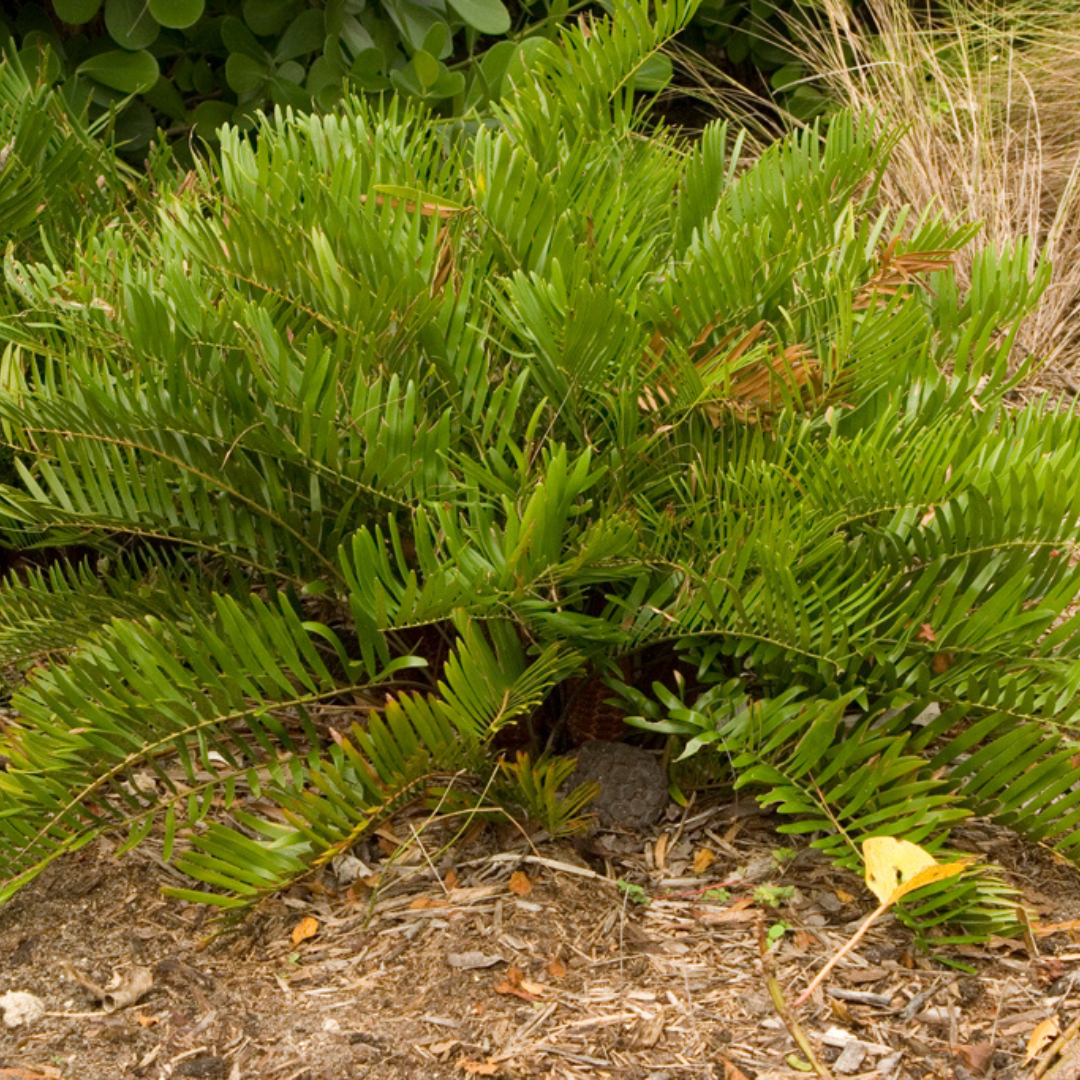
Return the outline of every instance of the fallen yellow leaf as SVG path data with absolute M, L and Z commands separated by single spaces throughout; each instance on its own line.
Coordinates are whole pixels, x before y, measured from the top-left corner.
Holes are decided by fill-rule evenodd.
M 939 864 L 930 853 L 916 844 L 893 837 L 868 837 L 863 844 L 866 884 L 880 901 L 878 908 L 869 915 L 848 942 L 824 965 L 806 988 L 794 1001 L 793 1008 L 802 1004 L 824 980 L 840 960 L 854 948 L 877 918 L 890 906 L 909 893 L 932 883 L 957 876 L 974 861 L 974 857 L 966 857 L 949 864 Z
M 863 854 L 866 868 L 865 883 L 885 906 L 893 904 L 909 893 L 932 883 L 957 876 L 975 860 L 971 856 L 948 864 L 939 864 L 931 854 L 917 844 L 893 837 L 869 837 L 863 844 Z

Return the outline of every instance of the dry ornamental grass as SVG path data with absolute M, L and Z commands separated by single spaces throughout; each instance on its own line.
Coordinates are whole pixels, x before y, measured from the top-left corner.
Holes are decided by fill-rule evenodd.
M 804 18 L 816 19 L 817 33 L 795 35 L 795 46 L 809 74 L 805 80 L 840 106 L 877 115 L 882 125 L 900 123 L 905 129 L 882 179 L 880 207 L 899 213 L 904 206 L 927 212 L 984 225 L 980 236 L 961 253 L 955 268 L 961 290 L 970 283 L 974 263 L 984 246 L 1006 247 L 1030 236 L 1031 271 L 1041 259 L 1051 261 L 1053 277 L 1037 311 L 1026 320 L 1017 338 L 1018 358 L 1035 357 L 1040 385 L 1080 392 L 1080 322 L 1075 315 L 1080 293 L 1080 126 L 1080 7 L 1074 3 L 1001 4 L 998 0 L 939 4 L 933 18 L 904 0 L 865 0 L 862 20 L 853 15 L 846 0 L 824 0 Z M 719 72 L 696 58 L 688 63 L 709 98 L 727 112 L 730 90 L 718 80 Z

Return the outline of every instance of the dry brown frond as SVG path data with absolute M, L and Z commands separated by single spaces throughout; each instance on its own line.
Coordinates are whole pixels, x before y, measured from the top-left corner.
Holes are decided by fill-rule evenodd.
M 459 293 L 459 285 L 455 253 L 448 226 L 443 226 L 435 240 L 439 247 L 439 251 L 433 272 L 429 295 L 433 298 L 441 294 L 446 284 L 453 275 L 455 284 L 455 294 Z
M 777 344 L 760 341 L 767 329 L 763 321 L 750 328 L 737 327 L 729 331 L 711 348 L 705 349 L 716 325 L 715 319 L 706 325 L 688 349 L 688 358 L 701 378 L 702 390 L 700 400 L 695 403 L 715 428 L 731 417 L 750 423 L 764 421 L 788 404 L 813 400 L 820 389 L 820 365 L 806 345 L 798 344 L 781 349 Z M 643 412 L 654 413 L 673 402 L 679 394 L 675 387 L 676 371 L 661 369 L 660 364 L 667 350 L 667 342 L 662 331 L 658 330 L 651 341 L 644 359 L 654 374 L 653 386 L 644 388 L 638 400 Z
M 438 217 L 442 219 L 449 219 L 463 212 L 461 208 L 431 201 L 423 201 L 418 204 L 410 200 L 376 194 L 374 198 L 374 204 L 380 207 L 388 204 L 394 209 L 403 204 L 407 213 L 414 213 L 419 209 L 420 215 L 428 217 Z M 361 203 L 366 203 L 368 199 L 367 194 L 361 194 L 359 198 Z
M 820 388 L 820 365 L 807 347 L 800 343 L 774 353 L 767 354 L 750 368 L 745 369 L 733 380 L 730 397 L 722 403 L 714 403 L 713 410 L 705 409 L 714 426 L 720 426 L 725 413 L 732 414 L 747 422 L 765 421 L 792 400 L 803 401 L 813 400 Z
M 896 256 L 895 250 L 900 238 L 895 237 L 878 256 L 878 269 L 857 294 L 852 308 L 862 310 L 872 306 L 887 303 L 887 298 L 896 294 L 901 287 L 914 283 L 929 292 L 934 293 L 928 282 L 919 279 L 918 275 L 955 268 L 956 250 L 908 251 Z

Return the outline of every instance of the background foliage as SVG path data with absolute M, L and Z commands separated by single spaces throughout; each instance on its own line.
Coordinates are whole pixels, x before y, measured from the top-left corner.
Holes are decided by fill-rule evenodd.
M 392 92 L 463 114 L 497 97 L 503 84 L 579 5 L 560 0 L 511 11 L 502 0 L 329 0 L 325 4 L 294 0 L 55 0 L 38 4 L 23 4 L 7 23 L 24 63 L 37 68 L 43 48 L 49 51 L 46 70 L 49 79 L 81 77 L 68 93 L 89 94 L 96 108 L 108 108 L 136 94 L 138 100 L 122 108 L 117 135 L 131 153 L 145 149 L 157 126 L 181 134 L 192 128 L 198 137 L 212 140 L 223 122 L 250 128 L 258 110 L 281 106 L 302 110 L 331 107 L 345 92 Z M 657 55 L 652 62 L 652 78 L 659 87 L 670 73 L 670 64 Z
M 29 70 L 42 69 L 48 80 L 66 80 L 68 96 L 75 102 L 88 95 L 97 111 L 120 105 L 117 133 L 129 154 L 143 153 L 157 128 L 210 141 L 224 122 L 250 128 L 258 110 L 281 106 L 302 110 L 333 107 L 345 91 L 376 93 L 390 91 L 458 115 L 480 110 L 499 96 L 506 80 L 520 77 L 532 54 L 586 4 L 561 0 L 509 4 L 499 0 L 324 0 L 42 0 L 18 5 L 16 13 L 0 20 Z M 788 40 L 798 33 L 803 0 L 714 0 L 702 5 L 684 37 L 694 48 L 712 47 L 739 79 L 754 81 L 759 70 L 797 114 L 811 116 L 822 107 L 823 97 L 799 81 L 806 72 Z M 668 58 L 656 54 L 638 86 L 660 89 L 672 75 Z

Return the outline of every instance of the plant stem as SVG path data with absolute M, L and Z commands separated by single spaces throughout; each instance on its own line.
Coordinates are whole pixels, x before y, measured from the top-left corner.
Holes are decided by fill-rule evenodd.
M 890 905 L 890 900 L 885 900 L 866 919 L 849 941 L 832 957 L 793 1003 L 793 1007 L 797 1007 L 804 1003 L 811 994 L 824 980 L 840 960 L 850 952 L 861 939 L 872 924 Z
M 806 1034 L 786 1006 L 779 983 L 775 976 L 773 963 L 765 933 L 763 916 L 758 912 L 756 922 L 756 929 L 763 972 L 769 994 L 777 1013 L 795 1042 L 808 1060 L 821 1080 L 833 1080 L 832 1075 L 824 1064 L 818 1059 Z

